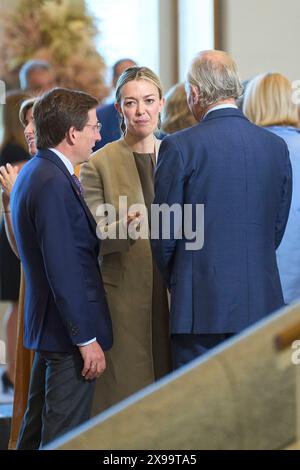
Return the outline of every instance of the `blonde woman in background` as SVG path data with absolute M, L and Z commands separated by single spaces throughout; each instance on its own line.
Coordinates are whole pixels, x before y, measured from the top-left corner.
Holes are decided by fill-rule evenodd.
M 82 167 L 81 175 L 86 201 L 97 222 L 102 226 L 104 232 L 113 233 L 116 228 L 117 239 L 103 239 L 101 246 L 101 269 L 113 325 L 114 343 L 112 349 L 106 354 L 107 368 L 105 373 L 98 382 L 95 397 L 94 414 L 100 412 L 148 385 L 163 376 L 170 371 L 171 362 L 168 327 L 168 306 L 166 289 L 152 256 L 149 238 L 133 240 L 128 236 L 127 225 L 143 223 L 148 225 L 147 213 L 142 221 L 138 210 L 121 217 L 119 209 L 119 196 L 127 197 L 127 208 L 136 203 L 142 205 L 149 210 L 154 197 L 153 178 L 160 141 L 153 135 L 158 125 L 163 104 L 162 88 L 158 77 L 147 67 L 132 67 L 124 71 L 117 82 L 116 93 L 116 107 L 121 119 L 122 138 L 97 151 L 88 163 Z M 97 215 L 97 208 L 103 204 L 110 204 L 116 209 L 116 223 L 110 222 L 105 215 Z M 121 229 L 125 234 L 125 240 L 119 236 Z
M 162 123 L 161 128 L 164 133 L 170 134 L 197 124 L 197 122 L 195 119 L 188 106 L 187 100 L 187 96 L 185 91 L 185 87 L 183 83 L 180 83 L 173 86 L 168 92 L 165 97 L 165 102 L 162 114 Z
M 18 259 L 10 246 L 6 233 L 4 217 L 7 211 L 7 207 L 4 192 L 3 197 L 3 212 L 0 224 L 0 300 L 4 302 L 8 302 L 8 307 L 5 313 L 4 320 L 6 333 L 7 355 L 7 369 L 2 375 L 2 384 L 4 393 L 12 394 L 14 385 L 15 363 L 16 338 L 17 330 L 17 317 L 19 296 L 20 280 L 20 264 Z M 8 164 L 16 166 L 20 169 L 30 157 L 27 146 L 22 126 L 19 120 L 19 111 L 21 102 L 29 97 L 26 93 L 16 90 L 8 93 L 6 97 L 6 103 L 3 107 L 3 128 L 4 132 L 0 150 L 0 166 Z
M 244 100 L 243 110 L 246 116 L 254 123 L 261 126 L 285 140 L 289 150 L 291 163 L 293 172 L 293 189 L 291 206 L 288 221 L 282 242 L 277 250 L 277 261 L 283 292 L 285 302 L 289 304 L 300 298 L 300 184 L 300 135 L 298 127 L 298 113 L 297 106 L 293 101 L 292 97 L 293 92 L 291 84 L 287 78 L 279 73 L 266 73 L 256 77 L 250 81 L 247 87 Z

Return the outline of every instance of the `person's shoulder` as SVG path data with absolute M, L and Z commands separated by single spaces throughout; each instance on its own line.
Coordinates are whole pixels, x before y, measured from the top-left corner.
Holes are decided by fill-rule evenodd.
M 198 139 L 199 132 L 201 131 L 201 126 L 200 128 L 201 123 L 198 123 L 193 126 L 177 131 L 171 134 L 167 134 L 162 140 L 162 144 L 170 143 L 171 144 L 184 144 L 192 141 L 195 139 L 199 140 Z
M 267 130 L 274 135 L 275 135 L 281 138 L 289 145 L 294 145 L 295 147 L 299 147 L 300 145 L 300 131 L 298 128 L 291 126 L 269 126 L 265 128 Z
M 103 119 L 108 117 L 109 116 L 117 114 L 117 112 L 116 110 L 113 102 L 107 104 L 98 106 L 97 109 L 97 114 L 98 118 Z
M 119 166 L 120 160 L 123 154 L 122 151 L 122 146 L 120 145 L 120 141 L 115 141 L 105 145 L 105 146 L 94 152 L 91 156 L 88 162 L 84 163 L 81 167 L 80 174 L 82 179 L 88 178 L 109 170 L 110 170 L 116 166 Z
M 60 167 L 50 160 L 46 158 L 41 158 L 38 156 L 32 157 L 32 159 L 22 170 L 29 172 L 36 181 L 37 186 L 41 187 L 46 185 L 55 186 L 58 188 L 69 187 L 68 170 L 65 173 Z
M 270 131 L 268 128 L 258 126 L 254 124 L 250 123 L 252 127 L 256 133 L 258 137 L 267 141 L 271 144 L 277 145 L 278 146 L 282 146 L 286 147 L 286 143 L 283 137 Z
M 57 167 L 47 160 L 39 158 L 35 156 L 23 166 L 16 180 L 15 187 L 30 200 L 34 202 L 46 201 L 50 198 L 56 200 L 62 196 L 65 200 L 65 196 L 69 193 L 71 186 L 66 175 Z
M 106 144 L 105 146 L 93 153 L 89 161 L 86 165 L 95 166 L 99 166 L 107 164 L 108 162 L 112 162 L 117 159 L 120 158 L 120 154 L 124 151 L 123 139 L 119 139 L 119 140 L 112 142 Z

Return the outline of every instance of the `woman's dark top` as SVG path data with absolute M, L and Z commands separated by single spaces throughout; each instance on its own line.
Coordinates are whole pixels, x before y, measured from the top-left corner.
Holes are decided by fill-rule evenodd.
M 17 301 L 19 296 L 20 276 L 20 262 L 11 249 L 5 231 L 4 218 L 1 216 L 0 225 L 0 301 Z M 15 164 L 29 160 L 31 156 L 22 147 L 14 143 L 7 143 L 0 152 L 0 166 L 4 165 L 8 163 Z

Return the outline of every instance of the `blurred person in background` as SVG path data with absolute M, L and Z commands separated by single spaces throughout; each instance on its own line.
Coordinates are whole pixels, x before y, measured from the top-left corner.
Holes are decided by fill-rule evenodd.
M 11 429 L 9 445 L 9 449 L 15 449 L 22 420 L 26 409 L 31 369 L 34 356 L 34 352 L 23 347 L 24 330 L 24 305 L 25 283 L 23 270 L 21 265 L 21 278 L 19 298 L 18 318 L 17 339 L 14 389 L 13 412 L 11 423 Z M 19 257 L 13 232 L 10 209 L 10 195 L 18 173 L 18 168 L 8 164 L 0 168 L 0 181 L 2 189 L 2 202 L 5 209 L 4 218 L 8 239 L 12 249 L 16 254 Z M 33 120 L 33 106 L 36 98 L 31 98 L 22 102 L 20 109 L 19 117 L 24 129 L 24 133 L 30 155 L 33 156 L 36 154 L 35 135 Z
M 15 368 L 17 321 L 20 281 L 20 262 L 12 250 L 8 240 L 5 221 L 5 217 L 9 215 L 9 208 L 5 191 L 2 191 L 3 213 L 1 218 L 0 227 L 0 300 L 9 303 L 4 318 L 7 346 L 7 367 L 5 371 L 2 375 L 2 385 L 4 393 L 9 393 L 13 392 Z M 22 126 L 19 120 L 19 113 L 20 105 L 28 96 L 25 92 L 19 91 L 12 91 L 7 94 L 6 103 L 3 107 L 3 120 L 4 132 L 0 152 L 0 166 L 11 165 L 20 169 L 30 158 Z M 11 171 L 16 174 L 16 169 Z
M 164 107 L 162 113 L 162 121 L 161 128 L 166 134 L 170 134 L 197 124 L 197 122 L 189 108 L 187 101 L 187 97 L 184 84 L 182 83 L 178 83 L 171 88 L 165 96 L 165 102 Z
M 33 95 L 37 96 L 42 94 L 42 93 L 51 89 L 55 86 L 55 75 L 52 67 L 47 61 L 41 60 L 28 60 L 21 68 L 19 74 L 20 88 L 29 92 Z
M 286 77 L 279 73 L 265 73 L 256 77 L 248 84 L 245 95 L 243 109 L 246 116 L 254 123 L 261 126 L 280 137 L 285 141 L 288 147 L 289 151 L 293 174 L 293 186 L 291 207 L 287 224 L 283 239 L 276 252 L 279 272 L 282 286 L 284 299 L 286 304 L 290 304 L 300 298 L 300 184 L 300 133 L 298 127 L 298 112 L 297 105 L 293 103 L 292 96 L 293 90 L 290 82 Z

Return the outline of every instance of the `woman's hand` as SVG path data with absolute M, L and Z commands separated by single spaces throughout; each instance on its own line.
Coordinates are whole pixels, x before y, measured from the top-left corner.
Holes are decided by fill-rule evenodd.
M 136 226 L 141 222 L 141 219 L 142 217 L 140 212 L 136 212 L 128 214 L 127 213 L 127 217 L 126 221 L 127 225 L 128 227 L 133 221 Z
M 0 182 L 2 189 L 2 190 L 5 194 L 6 197 L 9 198 L 17 176 L 19 170 L 17 166 L 13 166 L 9 163 L 4 166 L 0 166 Z

